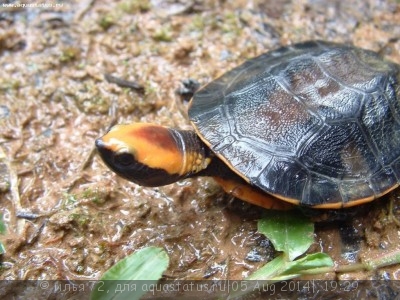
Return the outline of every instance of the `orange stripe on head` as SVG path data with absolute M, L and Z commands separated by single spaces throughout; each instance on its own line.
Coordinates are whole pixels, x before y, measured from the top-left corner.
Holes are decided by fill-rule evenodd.
M 145 123 L 135 123 L 128 125 L 115 125 L 102 139 L 108 149 L 114 152 L 128 152 L 132 154 L 137 161 L 151 168 L 163 169 L 170 174 L 181 174 L 184 161 L 182 150 L 179 148 L 170 132 L 167 128 L 158 125 Z

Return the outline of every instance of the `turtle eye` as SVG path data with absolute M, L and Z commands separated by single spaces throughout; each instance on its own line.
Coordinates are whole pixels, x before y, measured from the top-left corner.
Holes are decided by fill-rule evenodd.
M 125 152 L 117 154 L 116 154 L 114 158 L 114 162 L 119 165 L 122 166 L 126 167 L 134 164 L 135 163 L 135 159 L 133 155 L 130 153 Z

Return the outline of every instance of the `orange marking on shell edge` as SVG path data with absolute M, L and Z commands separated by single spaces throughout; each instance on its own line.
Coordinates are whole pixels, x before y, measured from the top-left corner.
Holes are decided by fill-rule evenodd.
M 395 189 L 399 187 L 399 184 L 396 184 L 376 196 L 365 197 L 357 200 L 353 200 L 349 202 L 343 203 L 342 202 L 336 203 L 331 203 L 316 205 L 311 208 L 322 209 L 336 209 L 347 208 L 363 204 L 374 201 L 375 200 L 382 197 Z
M 254 188 L 247 184 L 238 182 L 238 181 L 219 178 L 220 177 L 215 177 L 215 180 L 221 185 L 225 192 L 232 195 L 237 198 L 255 205 L 263 207 L 267 209 L 282 210 L 286 210 L 293 209 L 294 205 L 290 203 L 283 201 L 268 194 L 258 190 Z
M 252 187 L 248 184 L 244 184 L 233 180 L 229 180 L 216 177 L 214 179 L 221 185 L 224 191 L 242 200 L 268 209 L 285 210 L 292 209 L 301 203 L 297 200 L 288 198 L 280 197 L 277 195 L 265 193 Z M 387 194 L 397 188 L 400 184 L 396 184 L 379 195 L 367 197 L 345 203 L 341 202 L 320 204 L 318 205 L 310 206 L 310 208 L 327 210 L 332 209 L 340 209 L 353 207 L 371 202 Z
M 171 174 L 181 174 L 183 166 L 183 155 L 167 128 L 159 125 L 148 123 L 133 123 L 135 124 L 123 125 L 116 125 L 102 138 L 107 147 L 114 152 L 117 152 L 123 149 L 134 155 L 137 161 L 152 168 L 162 169 Z
M 265 193 L 254 188 L 248 184 L 238 182 L 234 180 L 229 180 L 216 177 L 214 178 L 222 187 L 224 191 L 242 200 L 268 209 L 285 210 L 292 209 L 300 204 L 298 200 L 280 197 L 277 195 Z M 367 197 L 345 203 L 342 202 L 321 204 L 309 207 L 315 209 L 338 209 L 347 208 L 367 203 L 379 198 L 387 194 L 398 187 L 399 183 L 395 185 L 376 196 Z

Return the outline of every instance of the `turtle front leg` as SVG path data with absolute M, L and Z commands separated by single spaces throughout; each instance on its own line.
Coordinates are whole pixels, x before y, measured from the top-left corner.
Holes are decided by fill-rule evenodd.
M 225 192 L 237 198 L 242 200 L 267 209 L 282 210 L 287 210 L 292 209 L 295 207 L 293 204 L 283 201 L 268 194 L 256 188 L 241 180 L 229 179 L 219 177 L 215 177 L 215 180 L 221 185 Z

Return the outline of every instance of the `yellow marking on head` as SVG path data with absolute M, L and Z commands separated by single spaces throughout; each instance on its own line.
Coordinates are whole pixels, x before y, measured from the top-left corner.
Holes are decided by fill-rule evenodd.
M 201 154 L 193 150 L 188 150 L 187 148 L 184 158 L 185 164 L 183 165 L 182 174 L 187 173 L 196 173 L 207 168 L 207 167 L 211 161 L 211 159 L 210 158 L 206 158 Z
M 114 152 L 127 152 L 133 154 L 137 161 L 152 168 L 162 169 L 171 174 L 181 174 L 183 167 L 184 161 L 182 149 L 179 149 L 173 137 L 167 128 L 158 125 L 145 123 L 136 123 L 128 125 L 115 125 L 102 139 L 108 149 Z

